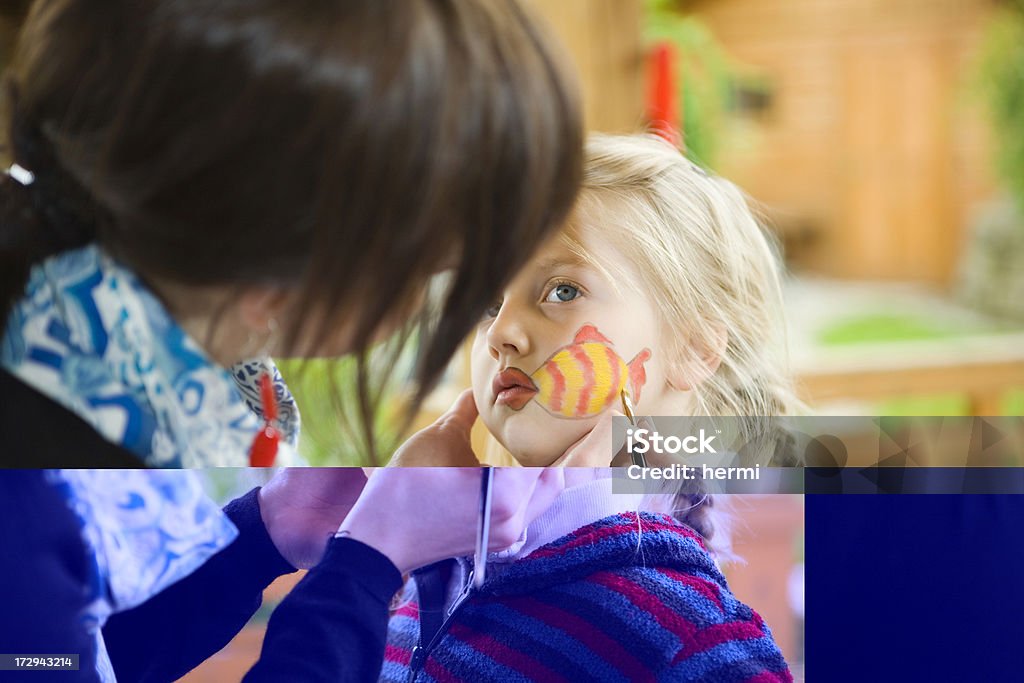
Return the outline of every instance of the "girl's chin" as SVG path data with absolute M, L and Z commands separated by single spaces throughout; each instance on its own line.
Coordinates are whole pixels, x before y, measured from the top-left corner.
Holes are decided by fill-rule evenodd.
M 594 420 L 573 420 L 557 418 L 540 409 L 540 414 L 522 412 L 509 417 L 496 429 L 491 429 L 503 446 L 521 465 L 531 467 L 542 467 L 551 465 L 593 428 Z

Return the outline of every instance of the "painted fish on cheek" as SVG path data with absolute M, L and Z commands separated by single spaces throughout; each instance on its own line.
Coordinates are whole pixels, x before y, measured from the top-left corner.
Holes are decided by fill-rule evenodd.
M 644 348 L 628 364 L 613 350 L 611 342 L 592 325 L 584 325 L 577 332 L 572 343 L 557 350 L 529 377 L 538 391 L 533 398 L 552 415 L 567 418 L 585 418 L 599 414 L 619 402 L 622 391 L 628 392 L 634 403 L 638 403 L 646 378 L 644 363 L 651 358 L 651 350 Z

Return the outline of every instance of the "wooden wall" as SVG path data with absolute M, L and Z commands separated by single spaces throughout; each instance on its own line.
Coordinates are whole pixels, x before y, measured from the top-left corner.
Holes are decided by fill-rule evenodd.
M 982 27 L 992 5 L 991 0 L 696 0 L 680 4 L 703 20 L 746 71 L 769 82 L 774 98 L 771 107 L 760 116 L 741 121 L 729 131 L 719 169 L 769 206 L 771 215 L 783 232 L 810 236 L 800 261 L 811 270 L 840 277 L 902 279 L 947 283 L 953 275 L 973 208 L 995 191 L 986 151 L 987 139 L 979 108 L 966 94 Z
M 588 129 L 609 132 L 633 132 L 643 124 L 644 100 L 644 53 L 642 43 L 642 0 L 526 0 L 547 23 L 562 44 L 577 72 L 583 94 L 584 113 Z

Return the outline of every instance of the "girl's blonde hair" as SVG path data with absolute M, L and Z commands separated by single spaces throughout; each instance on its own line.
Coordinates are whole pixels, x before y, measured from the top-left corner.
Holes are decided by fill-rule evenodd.
M 610 280 L 652 299 L 661 322 L 662 347 L 670 355 L 665 359 L 672 376 L 686 376 L 694 399 L 694 416 L 734 416 L 745 460 L 774 464 L 797 464 L 789 452 L 788 439 L 774 418 L 798 411 L 802 407 L 794 393 L 788 369 L 779 259 L 773 239 L 758 225 L 747 198 L 735 185 L 698 167 L 666 141 L 654 136 L 592 135 L 586 145 L 583 184 L 574 219 L 561 237 L 575 253 L 604 271 Z M 720 558 L 732 558 L 728 529 L 730 517 L 699 482 L 689 482 L 676 491 L 671 507 L 673 515 L 709 540 L 718 532 L 713 549 Z M 636 277 L 612 264 L 597 263 L 587 253 L 578 235 L 582 226 L 598 226 L 602 236 L 625 257 Z M 647 504 L 658 509 L 665 501 L 652 499 Z
M 642 281 L 627 283 L 640 295 L 652 298 L 661 321 L 664 348 L 669 349 L 668 367 L 686 376 L 701 375 L 692 383 L 696 416 L 778 416 L 792 413 L 799 407 L 788 373 L 780 270 L 773 242 L 753 217 L 745 195 L 733 184 L 708 173 L 685 158 L 678 150 L 657 136 L 592 135 L 586 145 L 583 187 L 574 221 L 599 225 L 602 235 L 632 264 Z M 576 235 L 578 228 L 575 224 L 562 234 L 573 250 L 591 262 Z M 613 282 L 629 281 L 626 272 L 609 273 Z M 718 362 L 717 368 L 710 367 L 704 359 L 712 355 Z M 607 271 L 611 264 L 594 264 Z
M 803 409 L 793 390 L 788 371 L 779 259 L 771 237 L 759 226 L 743 193 L 734 184 L 705 172 L 663 139 L 646 135 L 595 135 L 590 136 L 585 151 L 583 184 L 574 215 L 560 237 L 574 253 L 604 273 L 611 283 L 654 300 L 669 368 L 691 379 L 695 416 L 733 416 L 744 447 L 743 459 L 767 464 L 797 464 L 788 447 L 788 438 L 775 419 Z M 655 495 L 644 506 L 673 515 L 709 540 L 717 534 L 713 549 L 720 558 L 731 557 L 726 506 L 708 494 L 700 482 L 688 482 L 675 491 L 672 501 Z M 579 234 L 583 226 L 593 226 L 633 267 L 596 261 L 587 251 Z M 488 450 L 489 462 L 508 464 L 504 450 L 492 438 Z M 713 368 L 705 359 L 711 355 L 718 364 Z

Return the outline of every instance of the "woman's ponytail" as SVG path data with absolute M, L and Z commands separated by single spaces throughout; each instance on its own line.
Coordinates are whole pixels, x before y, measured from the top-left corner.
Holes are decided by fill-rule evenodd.
M 32 266 L 52 255 L 87 244 L 96 238 L 97 209 L 90 197 L 63 169 L 52 153 L 43 133 L 19 117 L 16 90 L 8 85 L 8 102 L 11 112 L 9 139 L 15 162 L 11 170 L 0 175 L 0 335 L 5 328 L 7 318 L 15 302 L 22 294 Z
M 4 329 L 7 316 L 16 298 L 24 286 L 35 249 L 30 245 L 34 233 L 38 232 L 39 217 L 35 212 L 29 193 L 29 188 L 4 173 L 0 178 L 0 314 L 4 315 L 0 323 L 0 330 Z

